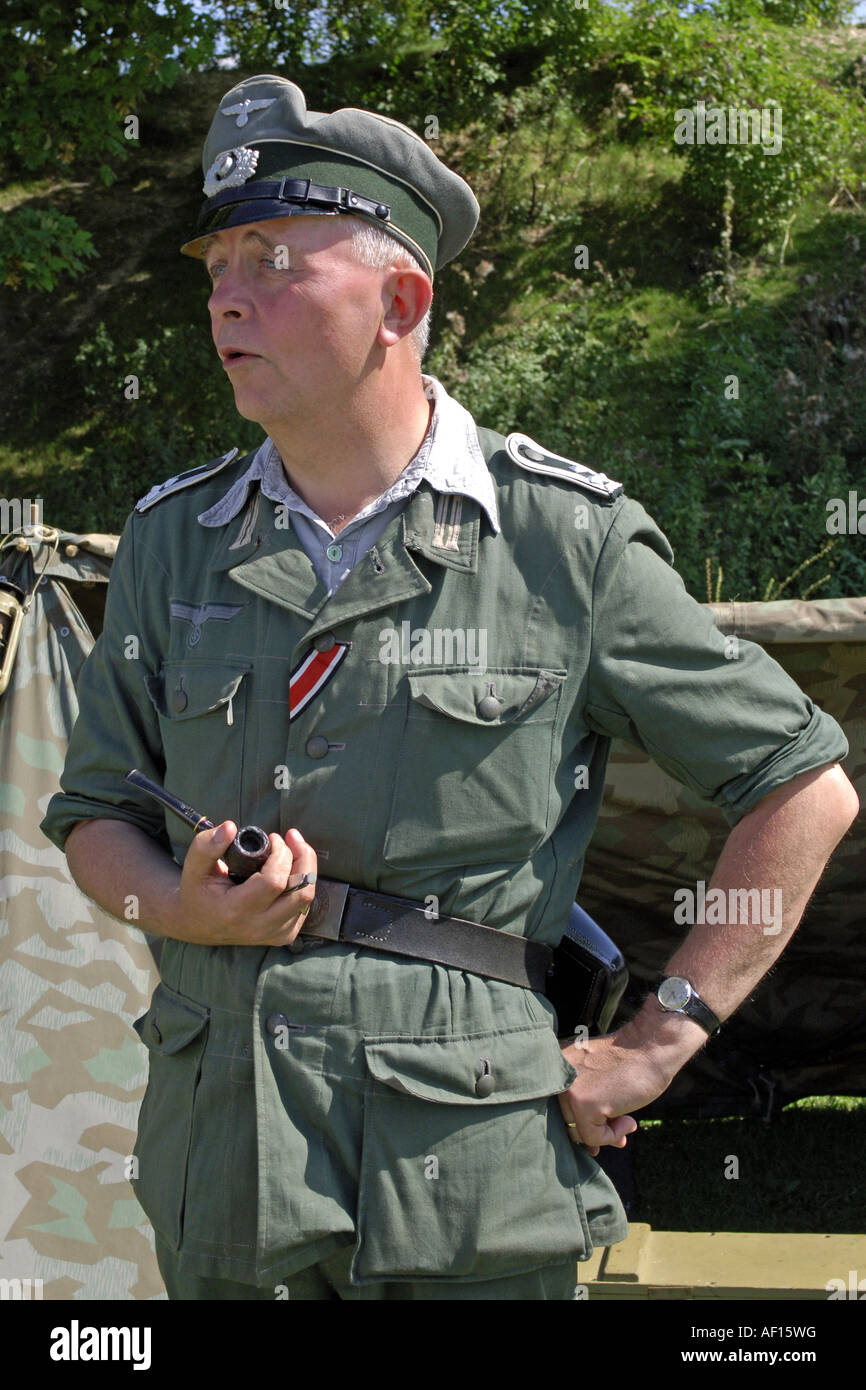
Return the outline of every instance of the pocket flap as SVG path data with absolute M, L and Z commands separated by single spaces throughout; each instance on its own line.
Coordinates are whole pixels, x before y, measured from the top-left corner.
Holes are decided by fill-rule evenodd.
M 488 1106 L 549 1096 L 566 1090 L 578 1074 L 565 1058 L 548 1023 L 514 1030 L 456 1037 L 421 1037 L 391 1040 L 365 1039 L 365 1056 L 371 1076 L 393 1089 L 432 1102 Z
M 482 673 L 478 671 L 411 673 L 408 678 L 412 698 L 420 704 L 464 722 L 484 727 L 490 727 L 517 722 L 538 708 L 564 681 L 566 673 L 553 671 L 503 672 L 492 669 Z M 491 697 L 501 703 L 485 706 L 486 718 L 479 710 L 483 701 Z
M 251 663 L 218 663 L 166 662 L 158 674 L 145 676 L 145 683 L 149 697 L 160 715 L 173 720 L 194 718 L 225 705 L 235 695 L 242 680 L 251 668 Z
M 161 982 L 154 992 L 149 1010 L 140 1018 L 134 1022 L 133 1026 L 150 1051 L 166 1055 L 177 1053 L 189 1044 L 202 1032 L 209 1019 L 209 1009 L 176 993 Z

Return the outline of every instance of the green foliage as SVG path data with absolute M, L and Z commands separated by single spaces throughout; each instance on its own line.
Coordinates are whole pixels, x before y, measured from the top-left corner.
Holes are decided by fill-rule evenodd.
M 755 248 L 780 231 L 803 198 L 819 183 L 851 184 L 856 178 L 851 153 L 866 144 L 866 112 L 857 92 L 845 86 L 814 80 L 815 53 L 805 52 L 792 64 L 792 8 L 777 15 L 785 24 L 774 23 L 748 5 L 730 8 L 730 29 L 720 24 L 718 12 L 683 15 L 671 0 L 640 0 L 613 20 L 608 42 L 616 56 L 599 58 L 599 73 L 606 79 L 588 92 L 587 113 L 599 121 L 603 92 L 614 103 L 623 139 L 656 141 L 686 158 L 683 192 L 698 215 L 699 223 L 720 235 L 726 196 L 730 201 L 734 244 Z M 701 102 L 707 115 L 720 108 L 726 115 L 724 143 L 711 143 L 722 131 L 707 124 L 705 142 L 701 144 L 697 121 L 687 130 L 686 113 L 696 113 Z M 747 143 L 739 112 L 767 112 L 759 141 L 750 122 Z M 737 109 L 736 140 L 731 139 L 730 107 Z M 782 141 L 775 151 L 777 131 Z
M 75 276 L 83 272 L 85 260 L 96 255 L 91 236 L 71 218 L 53 209 L 35 209 L 20 207 L 0 216 L 0 282 L 12 289 L 49 291 L 54 288 L 63 275 Z
M 233 0 L 213 6 L 219 24 L 221 57 L 235 61 L 241 69 L 254 69 L 263 64 L 288 65 L 301 63 L 308 67 L 336 58 L 355 57 L 361 66 L 378 67 L 384 71 L 399 60 L 401 52 L 421 42 L 431 32 L 427 17 L 431 7 L 425 0 L 406 0 L 403 4 L 372 7 L 357 0 L 295 0 L 275 6 L 268 0 Z
M 710 10 L 726 22 L 735 22 L 746 17 L 765 17 L 778 25 L 801 26 L 816 24 L 839 25 L 849 22 L 855 7 L 854 0 L 716 0 L 711 4 L 700 8 Z
M 461 357 L 453 335 L 445 335 L 437 350 L 430 354 L 428 370 L 448 381 L 478 421 L 506 432 L 510 429 L 539 430 L 548 446 L 561 453 L 574 448 L 576 440 L 593 438 L 606 427 L 609 404 L 604 391 L 613 377 L 627 375 L 638 355 L 646 331 L 627 305 L 630 283 L 628 272 L 611 275 L 599 263 L 585 281 L 578 277 L 564 291 L 565 302 L 555 306 L 548 300 L 540 312 L 522 315 L 519 324 L 501 333 L 482 334 Z
M 193 78 L 146 107 L 147 167 L 139 160 L 136 175 L 160 191 L 194 112 L 202 136 L 216 97 L 249 71 L 284 70 L 302 85 L 312 108 L 365 104 L 424 129 L 427 115 L 437 114 L 443 131 L 432 148 L 467 177 L 482 205 L 481 226 L 466 251 L 436 279 L 433 352 L 425 365 L 485 424 L 505 432 L 515 427 L 622 480 L 669 534 L 685 584 L 698 599 L 717 596 L 747 601 L 783 587 L 784 597 L 866 592 L 866 554 L 850 539 L 826 550 L 826 504 L 863 475 L 866 420 L 866 283 L 860 268 L 860 214 L 851 194 L 828 209 L 835 182 L 845 176 L 859 198 L 863 108 L 855 41 L 787 20 L 786 29 L 746 2 L 724 28 L 718 11 L 688 14 L 664 0 L 624 7 L 571 4 L 409 4 L 380 11 L 354 2 L 279 6 L 247 0 L 226 6 L 226 45 L 244 53 L 242 70 Z M 8 297 L 17 343 L 2 362 L 13 445 L 0 462 L 17 489 L 42 494 L 52 514 L 81 529 L 118 530 L 133 503 L 152 483 L 227 450 L 257 445 L 261 429 L 239 419 L 201 317 L 201 285 L 166 271 L 178 237 L 161 232 L 134 258 L 119 244 L 103 275 L 67 292 L 61 308 L 28 292 L 46 273 L 76 272 L 88 251 L 57 213 L 43 223 L 34 205 L 9 213 L 0 269 L 18 276 L 19 292 Z M 678 146 L 673 138 L 676 112 L 699 101 L 783 105 L 783 149 L 774 157 L 753 146 Z M 116 188 L 103 186 L 96 161 L 77 173 L 91 184 L 80 206 L 100 245 L 127 208 L 132 179 L 120 165 Z M 765 248 L 786 210 L 790 265 Z M 574 243 L 588 244 L 592 270 L 575 270 Z M 57 322 L 77 324 L 67 341 L 55 342 Z M 725 378 L 738 376 L 738 398 L 725 397 Z M 125 398 L 129 376 L 138 377 L 139 399 Z M 71 342 L 89 337 L 73 363 Z
M 862 96 L 866 95 L 866 55 L 860 53 L 855 56 L 845 67 L 840 75 L 840 81 L 857 89 Z
M 116 178 L 115 166 L 125 158 L 129 142 L 124 135 L 124 116 L 135 110 L 145 93 L 170 87 L 182 70 L 208 60 L 213 50 L 213 22 L 185 0 L 85 0 L 74 6 L 49 1 L 36 7 L 21 0 L 8 0 L 4 8 L 4 35 L 0 50 L 0 176 L 7 180 L 49 173 L 82 174 L 107 186 Z M 86 245 L 78 238 L 77 247 L 64 256 L 43 258 L 41 268 L 20 278 L 18 282 L 50 291 Z M 40 243 L 42 235 L 31 222 L 30 231 Z M 21 273 L 7 255 L 13 276 Z M 47 237 L 51 223 L 41 220 Z M 69 225 L 64 235 L 72 238 Z
M 776 316 L 748 309 L 735 313 L 713 338 L 691 338 L 678 356 L 651 354 L 638 296 L 628 272 L 610 273 L 597 262 L 594 272 L 580 277 L 535 314 L 522 313 L 519 323 L 483 334 L 463 351 L 455 330 L 447 331 L 426 364 L 480 421 L 503 432 L 517 428 L 568 457 L 577 458 L 623 482 L 660 523 L 674 546 L 676 566 L 690 592 L 701 601 L 718 598 L 744 601 L 823 594 L 866 592 L 866 559 L 855 546 L 827 542 L 827 500 L 847 496 L 851 467 L 837 447 L 846 433 L 852 449 L 859 450 L 858 425 L 866 429 L 866 394 L 858 350 L 824 367 L 821 395 L 813 342 L 834 313 L 831 293 L 792 333 Z M 723 588 L 707 594 L 707 560 L 723 573 Z
M 717 69 L 709 68 L 702 81 L 702 97 L 710 106 L 762 111 L 761 143 L 750 143 L 689 145 L 683 191 L 695 204 L 712 212 L 722 207 L 728 185 L 732 193 L 734 236 L 743 245 L 759 245 L 776 234 L 806 194 L 818 184 L 851 183 L 857 180 L 850 161 L 851 151 L 866 138 L 863 107 L 832 88 L 818 86 L 802 71 L 785 70 L 781 62 L 785 50 L 779 35 L 764 38 L 761 50 L 748 50 L 735 82 L 722 80 Z M 737 115 L 738 134 L 744 121 Z
M 0 159 L 14 174 L 39 173 L 75 162 L 99 169 L 104 182 L 111 181 L 106 160 L 123 158 L 126 150 L 121 118 L 146 92 L 170 87 L 183 67 L 193 67 L 211 55 L 211 25 L 184 0 L 161 5 L 152 0 L 92 0 L 73 6 L 48 3 L 35 7 L 14 1 L 6 7 L 6 34 L 0 50 Z
M 205 323 L 161 327 L 145 338 L 114 337 L 102 322 L 76 356 L 87 404 L 88 431 L 81 450 L 87 477 L 99 479 L 99 523 L 93 529 L 120 530 L 127 513 L 153 482 L 206 461 L 237 445 L 243 452 L 262 442 L 262 428 L 240 419 L 235 412 L 232 391 L 220 368 Z
M 234 0 L 218 7 L 224 52 L 244 71 L 309 68 L 307 94 L 314 94 L 320 108 L 349 104 L 345 90 L 351 89 L 351 103 L 385 113 L 423 130 L 427 117 L 434 114 L 442 127 L 452 131 L 476 121 L 489 129 L 496 116 L 489 103 L 530 79 L 546 55 L 555 55 L 571 70 L 577 67 L 579 54 L 586 56 L 592 22 L 591 5 L 583 9 L 570 0 L 403 0 L 398 4 L 370 5 L 364 0 L 301 0 L 276 9 L 270 0 Z

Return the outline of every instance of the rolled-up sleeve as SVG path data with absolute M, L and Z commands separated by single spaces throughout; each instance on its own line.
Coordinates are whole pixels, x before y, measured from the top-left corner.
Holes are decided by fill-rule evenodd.
M 150 668 L 153 644 L 142 621 L 137 600 L 134 514 L 127 522 L 117 550 L 108 587 L 103 630 L 82 669 L 77 689 L 79 712 L 73 729 L 60 782 L 63 791 L 52 797 L 40 829 L 61 851 L 76 822 L 103 817 L 128 821 L 168 847 L 163 813 L 158 804 L 146 805 L 148 799 L 124 781 L 125 774 L 135 766 L 157 782 L 163 778 L 164 766 L 158 718 L 145 686 L 145 676 Z
M 719 806 L 732 827 L 765 796 L 799 774 L 845 758 L 849 744 L 837 721 L 819 709 L 773 658 L 754 642 L 724 635 L 716 626 L 711 613 L 689 595 L 673 566 L 673 554 L 669 542 L 638 502 L 628 499 L 617 514 L 602 548 L 594 579 L 593 624 L 585 716 L 593 731 L 626 740 L 644 751 L 696 795 Z

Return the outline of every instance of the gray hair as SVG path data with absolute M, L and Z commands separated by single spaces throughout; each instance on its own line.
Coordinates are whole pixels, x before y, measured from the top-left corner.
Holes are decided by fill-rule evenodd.
M 352 231 L 352 253 L 359 264 L 376 269 L 383 269 L 393 264 L 397 269 L 424 268 L 419 261 L 401 242 L 381 228 L 374 225 L 359 217 L 351 216 L 345 219 Z M 411 337 L 419 367 L 427 351 L 430 331 L 431 310 L 428 311 L 412 332 Z

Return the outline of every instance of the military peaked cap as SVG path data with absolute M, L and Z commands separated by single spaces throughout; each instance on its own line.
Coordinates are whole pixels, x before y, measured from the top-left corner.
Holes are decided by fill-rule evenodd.
M 220 102 L 203 149 L 204 202 L 194 237 L 181 248 L 184 254 L 201 257 L 203 238 L 231 226 L 293 215 L 356 215 L 378 226 L 401 242 L 417 259 L 430 276 L 458 255 L 475 231 L 480 208 L 468 184 L 439 160 L 426 142 L 406 125 L 383 115 L 346 106 L 329 114 L 308 110 L 303 92 L 296 84 L 280 76 L 265 75 L 248 78 L 232 88 Z

